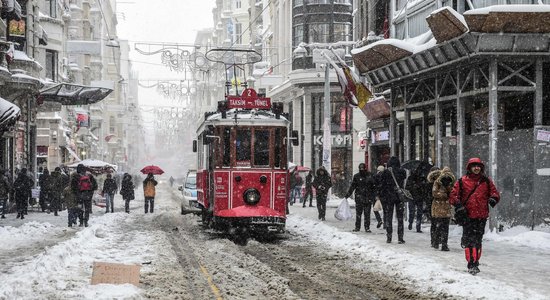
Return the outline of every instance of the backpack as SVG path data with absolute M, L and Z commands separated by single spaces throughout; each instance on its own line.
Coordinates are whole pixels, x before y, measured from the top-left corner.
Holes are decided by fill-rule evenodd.
M 89 175 L 81 175 L 79 179 L 79 191 L 88 191 L 92 190 L 92 184 L 91 179 Z

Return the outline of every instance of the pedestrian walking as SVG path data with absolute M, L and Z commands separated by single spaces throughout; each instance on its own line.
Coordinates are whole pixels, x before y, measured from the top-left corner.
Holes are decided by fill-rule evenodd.
M 301 204 L 302 200 L 301 193 L 301 188 L 303 184 L 303 180 L 299 174 L 295 169 L 293 176 L 294 177 L 292 191 L 291 201 L 291 205 L 295 203 L 297 198 Z
M 1 217 L 3 219 L 5 219 L 5 214 L 7 210 L 9 195 L 11 193 L 12 187 L 10 183 L 8 178 L 5 175 L 5 174 L 4 170 L 0 170 L 0 202 L 2 206 Z
M 128 213 L 130 212 L 130 208 L 129 204 L 132 199 L 133 201 L 135 197 L 134 195 L 134 191 L 135 187 L 132 180 L 132 176 L 127 173 L 124 173 L 121 185 L 120 193 L 122 196 L 125 203 L 125 212 Z
M 382 206 L 382 213 L 384 213 L 383 210 L 383 206 L 380 199 L 379 195 L 380 187 L 380 178 L 379 180 L 380 175 L 379 174 L 383 172 L 386 169 L 384 165 L 379 165 L 377 168 L 376 173 L 373 177 L 374 181 L 375 181 L 376 195 L 376 200 L 380 202 L 380 206 Z M 384 230 L 386 229 L 385 224 L 384 216 L 383 214 L 381 219 L 380 216 L 380 211 L 375 209 L 373 209 L 377 220 L 382 219 L 382 222 L 377 224 L 377 228 L 380 228 L 382 225 Z M 375 204 L 376 206 L 376 201 Z
M 51 189 L 51 179 L 49 171 L 47 168 L 44 168 L 42 174 L 40 174 L 38 179 L 38 183 L 40 187 L 39 200 L 39 204 L 41 208 L 42 212 L 45 212 L 47 209 L 49 214 L 50 211 L 49 206 L 50 205 Z
M 428 189 L 429 191 L 428 196 L 424 205 L 424 213 L 427 219 L 431 221 L 432 217 L 431 215 L 431 211 L 433 199 L 432 191 L 434 182 L 438 177 L 440 173 L 440 168 L 436 166 L 434 166 L 430 168 L 427 178 L 428 184 Z M 438 172 L 433 172 L 433 171 L 437 171 Z
M 359 172 L 355 174 L 352 179 L 352 182 L 344 198 L 350 198 L 353 193 L 355 194 L 355 200 L 356 216 L 355 227 L 353 231 L 358 232 L 361 228 L 361 218 L 364 213 L 364 227 L 366 232 L 371 232 L 370 227 L 370 213 L 376 197 L 376 188 L 375 181 L 371 173 L 366 168 L 366 166 L 363 162 L 358 165 Z M 383 222 L 382 221 L 379 214 L 377 220 L 379 224 Z
M 331 177 L 323 166 L 317 169 L 315 178 L 312 184 L 316 191 L 316 199 L 318 212 L 318 216 L 319 220 L 325 221 L 327 197 L 329 190 L 332 186 Z
M 107 174 L 106 177 L 107 177 L 105 181 L 104 182 L 102 191 L 106 200 L 106 213 L 110 212 L 108 211 L 110 210 L 112 214 L 114 211 L 114 196 L 118 189 L 118 187 L 115 180 L 113 179 L 111 174 Z
M 404 244 L 404 204 L 400 199 L 397 192 L 397 188 L 402 188 L 406 177 L 406 171 L 402 168 L 398 157 L 393 156 L 388 160 L 387 169 L 377 175 L 378 195 L 382 203 L 384 215 L 384 223 L 386 228 L 387 238 L 386 243 L 392 243 L 393 223 L 392 225 L 394 209 L 397 217 L 397 228 L 398 244 Z M 396 180 L 398 185 L 396 187 Z
M 440 171 L 431 171 L 437 173 L 438 175 L 433 184 L 432 192 L 433 198 L 431 216 L 432 214 L 431 239 L 431 244 L 433 248 L 438 249 L 441 243 L 441 251 L 449 251 L 448 244 L 448 237 L 451 214 L 451 206 L 449 203 L 449 196 L 456 178 L 449 167 L 445 167 Z M 430 177 L 431 172 L 427 177 Z
M 70 186 L 66 186 L 63 190 L 62 194 L 62 198 L 67 208 L 68 216 L 68 227 L 72 227 L 72 226 L 77 224 L 77 219 L 80 219 L 79 222 L 81 225 L 83 222 L 83 216 L 81 208 L 79 204 L 73 191 Z
M 170 187 L 174 187 L 173 186 L 175 180 L 171 175 L 169 179 L 170 185 Z
M 61 204 L 62 202 L 62 193 L 65 187 L 65 180 L 62 173 L 60 168 L 56 167 L 50 176 L 50 191 L 49 195 L 50 201 L 50 210 L 54 212 L 54 216 L 58 216 L 58 211 L 62 210 Z
M 79 223 L 79 226 L 83 226 L 88 227 L 89 221 L 89 216 L 92 211 L 92 200 L 94 191 L 98 189 L 98 186 L 96 180 L 92 174 L 86 171 L 86 167 L 82 164 L 78 164 L 77 167 L 76 172 L 71 175 L 71 188 L 79 204 L 82 208 L 81 218 L 82 222 Z
M 494 207 L 500 200 L 500 195 L 491 179 L 486 176 L 484 171 L 485 167 L 480 158 L 470 158 L 466 167 L 466 175 L 462 176 L 454 185 L 451 193 L 449 199 L 450 204 L 454 206 L 456 211 L 465 209 L 467 213 L 467 218 L 463 226 L 463 234 L 461 243 L 465 250 L 465 257 L 467 261 L 468 272 L 474 275 L 479 273 L 479 262 L 482 252 L 482 243 L 486 222 L 489 216 L 489 206 Z
M 154 199 L 156 195 L 156 188 L 157 182 L 154 177 L 153 173 L 149 173 L 146 178 L 143 182 L 143 186 L 145 202 L 144 206 L 145 212 L 146 213 L 151 212 L 149 213 L 153 213 L 154 207 Z
M 313 207 L 312 202 L 313 195 L 312 186 L 313 176 L 313 172 L 311 169 L 306 176 L 305 181 L 305 193 L 303 201 L 303 207 L 306 207 L 306 205 L 308 197 L 309 197 L 309 207 Z
M 28 199 L 31 194 L 31 190 L 34 184 L 34 182 L 27 173 L 27 169 L 23 167 L 18 174 L 16 179 L 14 182 L 15 197 L 17 213 L 17 218 L 24 219 L 25 211 L 28 204 Z
M 413 199 L 408 202 L 408 212 L 409 210 L 408 219 L 408 229 L 411 230 L 413 229 L 413 224 L 415 223 L 416 232 L 422 233 L 421 226 L 422 219 L 423 213 L 423 205 L 430 191 L 428 186 L 432 186 L 427 182 L 427 178 L 423 176 L 420 168 L 416 168 L 407 179 L 406 188 L 410 192 L 413 197 Z M 416 223 L 414 222 L 416 218 Z

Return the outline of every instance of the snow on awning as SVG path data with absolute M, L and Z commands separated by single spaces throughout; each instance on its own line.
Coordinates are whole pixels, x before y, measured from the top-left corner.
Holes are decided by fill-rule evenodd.
M 0 98 L 0 131 L 2 131 L 11 126 L 14 125 L 19 118 L 20 116 L 20 108 L 16 105 L 2 98 Z
M 398 39 L 384 39 L 353 50 L 351 51 L 354 62 L 356 66 L 361 73 L 376 69 L 383 66 L 407 56 L 409 56 L 414 53 L 415 45 Z
M 509 5 L 497 5 L 467 11 L 463 14 L 470 31 L 476 32 L 491 33 L 550 33 L 550 5 L 539 4 Z
M 65 83 L 62 83 L 53 87 L 42 90 L 39 94 L 39 99 L 43 101 L 51 101 L 60 103 L 63 105 L 86 105 L 96 103 L 102 100 L 110 94 L 113 90 L 108 88 L 83 86 Z
M 432 32 L 434 37 L 437 41 L 437 43 L 441 43 L 449 40 L 468 32 L 468 28 L 465 21 L 464 17 L 457 12 L 453 9 L 449 7 L 443 7 L 432 12 L 426 19 L 428 25 Z

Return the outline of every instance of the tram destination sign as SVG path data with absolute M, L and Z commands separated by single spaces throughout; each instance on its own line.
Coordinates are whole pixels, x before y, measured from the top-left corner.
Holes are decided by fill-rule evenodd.
M 241 95 L 242 96 L 227 96 L 228 109 L 236 108 L 239 109 L 271 109 L 271 102 L 270 98 L 259 97 L 254 89 L 245 89 Z

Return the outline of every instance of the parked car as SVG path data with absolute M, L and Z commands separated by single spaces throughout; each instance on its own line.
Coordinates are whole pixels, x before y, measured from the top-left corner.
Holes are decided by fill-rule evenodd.
M 196 170 L 189 170 L 184 180 L 183 185 L 178 187 L 178 190 L 182 191 L 183 199 L 181 205 L 181 214 L 191 213 L 200 214 L 201 209 L 197 201 L 197 188 L 196 183 L 197 175 Z

